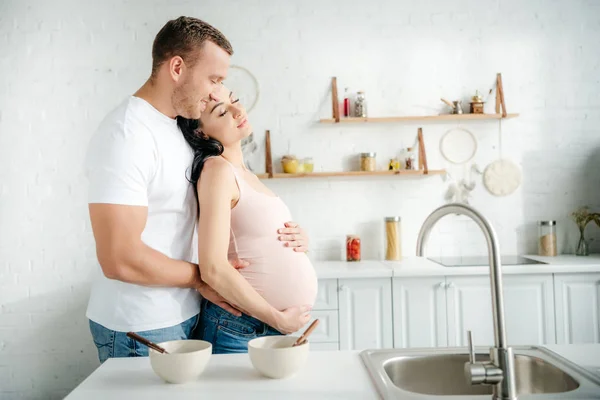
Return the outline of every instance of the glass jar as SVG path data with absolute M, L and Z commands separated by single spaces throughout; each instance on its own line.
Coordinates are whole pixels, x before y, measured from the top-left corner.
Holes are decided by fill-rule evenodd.
M 302 163 L 303 165 L 304 172 L 308 173 L 312 173 L 314 169 L 314 165 L 313 160 L 311 157 L 306 157 L 308 158 L 304 158 Z
M 405 169 L 408 170 L 415 170 L 416 168 L 416 158 L 412 147 L 408 147 L 405 156 L 406 156 L 405 161 Z
M 363 91 L 359 91 L 356 96 L 354 106 L 354 117 L 365 118 L 367 117 L 366 100 L 366 99 L 365 95 Z
M 359 237 L 355 235 L 347 235 L 346 240 L 346 261 L 361 261 L 361 242 Z
M 360 158 L 360 171 L 375 171 L 376 169 L 376 153 L 372 152 L 367 152 L 369 153 L 361 153 Z
M 557 256 L 557 244 L 556 225 L 556 221 L 550 220 L 548 221 L 539 221 L 538 226 L 539 235 L 538 246 L 538 256 Z
M 385 220 L 386 242 L 386 251 L 385 260 L 399 261 L 402 257 L 401 246 L 401 225 L 400 227 L 401 218 L 396 216 L 397 217 L 386 217 Z

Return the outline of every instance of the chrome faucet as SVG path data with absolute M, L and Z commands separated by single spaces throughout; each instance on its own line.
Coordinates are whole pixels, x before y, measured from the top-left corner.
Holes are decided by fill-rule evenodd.
M 499 249 L 495 231 L 488 220 L 480 213 L 470 206 L 458 203 L 452 203 L 440 207 L 433 211 L 425 220 L 418 235 L 417 246 L 417 256 L 423 256 L 426 242 L 434 225 L 443 217 L 449 214 L 461 214 L 471 218 L 482 230 L 486 238 L 489 259 L 491 294 L 495 342 L 495 346 L 490 349 L 490 362 L 476 362 L 474 349 L 470 331 L 468 332 L 469 346 L 469 362 L 465 363 L 465 372 L 467 380 L 472 384 L 493 384 L 493 399 L 512 400 L 517 399 L 513 349 L 507 346 L 505 325 L 501 268 Z

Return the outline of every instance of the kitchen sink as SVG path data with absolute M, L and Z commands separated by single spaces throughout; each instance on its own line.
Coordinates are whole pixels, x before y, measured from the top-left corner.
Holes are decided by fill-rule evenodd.
M 366 350 L 361 353 L 361 357 L 382 399 L 433 399 L 441 397 L 445 399 L 490 399 L 492 394 L 492 385 L 470 385 L 465 377 L 464 366 L 470 359 L 466 348 L 425 348 L 417 349 Z M 544 348 L 532 346 L 514 346 L 516 387 L 518 399 L 600 399 L 600 378 L 571 362 Z M 489 361 L 489 348 L 476 348 L 476 361 Z

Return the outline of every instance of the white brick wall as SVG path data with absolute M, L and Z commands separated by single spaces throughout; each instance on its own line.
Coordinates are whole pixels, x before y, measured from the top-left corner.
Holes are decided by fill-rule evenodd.
M 315 124 L 317 118 L 330 116 L 328 91 L 331 76 L 339 76 L 340 86 L 366 90 L 370 115 L 435 113 L 443 107 L 439 97 L 466 98 L 476 89 L 484 91 L 492 85 L 496 72 L 503 72 L 508 112 L 520 112 L 522 117 L 503 123 L 503 153 L 524 167 L 524 185 L 511 197 L 494 198 L 478 183 L 472 203 L 490 217 L 500 237 L 502 253 L 535 252 L 536 219 L 558 219 L 562 231 L 575 232 L 565 216 L 578 205 L 587 204 L 600 208 L 600 3 L 595 1 L 442 0 L 432 1 L 235 1 L 217 2 L 171 1 L 35 2 L 3 0 L 0 9 L 0 398 L 61 398 L 98 365 L 84 315 L 95 254 L 88 220 L 81 164 L 87 140 L 104 114 L 143 83 L 150 68 L 150 48 L 154 35 L 167 19 L 181 15 L 200 16 L 223 30 L 235 47 L 234 62 L 252 70 L 261 82 L 261 100 L 250 116 L 261 144 L 265 129 L 271 129 L 275 156 L 288 152 L 314 158 L 317 170 L 340 169 L 357 152 L 373 150 L 382 163 L 397 149 L 411 144 L 418 127 L 423 126 L 431 168 L 448 168 L 438 153 L 438 139 L 452 124 L 333 126 Z M 375 179 L 330 179 L 268 182 L 289 203 L 298 221 L 311 232 L 314 259 L 340 259 L 344 235 L 355 232 L 364 237 L 364 258 L 382 257 L 382 218 L 388 215 L 402 215 L 405 254 L 413 254 L 417 230 L 428 213 L 442 203 L 446 185 L 440 177 L 401 180 L 387 177 Z M 469 221 L 448 219 L 432 235 L 431 253 L 484 253 L 484 241 Z M 482 168 L 498 156 L 498 124 L 490 122 L 468 124 L 480 142 L 476 160 Z M 575 239 L 563 234 L 560 247 L 572 252 Z M 596 238 L 594 250 L 599 250 L 600 230 L 590 226 L 588 236 Z

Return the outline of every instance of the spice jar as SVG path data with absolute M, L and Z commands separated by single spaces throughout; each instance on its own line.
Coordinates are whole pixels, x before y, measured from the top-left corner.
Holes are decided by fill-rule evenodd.
M 361 261 L 361 242 L 359 237 L 355 235 L 347 235 L 346 242 L 346 261 Z
M 538 255 L 543 256 L 557 256 L 557 244 L 556 225 L 556 221 L 551 220 L 549 221 L 541 221 L 538 223 L 539 229 Z
M 363 91 L 359 91 L 356 96 L 354 106 L 354 117 L 366 118 L 367 116 L 366 100 L 365 95 Z
M 396 217 L 385 217 L 386 243 L 386 253 L 385 260 L 394 260 L 396 261 L 402 259 L 401 244 L 401 233 L 400 226 L 401 218 L 396 216 Z
M 363 171 L 375 171 L 376 169 L 376 153 L 372 152 L 368 152 L 370 153 L 361 153 L 360 156 L 360 170 Z
M 405 169 L 408 170 L 415 170 L 416 168 L 416 158 L 412 147 L 408 147 L 407 149 L 405 161 Z

